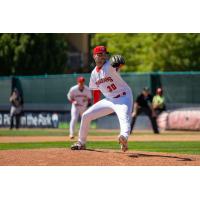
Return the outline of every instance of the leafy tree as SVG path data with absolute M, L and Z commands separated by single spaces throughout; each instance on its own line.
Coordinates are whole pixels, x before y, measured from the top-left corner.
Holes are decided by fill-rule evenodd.
M 62 73 L 66 71 L 67 51 L 67 44 L 65 39 L 62 34 L 0 34 L 0 75 L 17 75 L 48 74 Z
M 122 69 L 125 71 L 148 71 L 146 72 L 155 71 L 200 71 L 200 34 L 172 34 L 168 33 L 164 34 L 149 34 L 141 33 L 143 34 L 121 33 L 117 33 L 115 34 L 95 34 L 92 40 L 92 45 L 106 45 L 110 51 L 114 54 L 121 54 L 125 56 L 126 62 L 126 67 Z

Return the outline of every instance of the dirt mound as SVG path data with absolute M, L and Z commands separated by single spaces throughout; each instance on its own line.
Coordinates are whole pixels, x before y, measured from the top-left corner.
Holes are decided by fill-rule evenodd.
M 124 153 L 120 151 L 108 150 L 89 149 L 82 151 L 71 151 L 70 149 L 58 148 L 54 148 L 50 149 L 45 149 L 23 150 L 0 150 L 0 165 L 3 166 L 191 166 L 200 165 L 200 155 L 192 155 L 157 153 L 153 153 L 130 151 Z

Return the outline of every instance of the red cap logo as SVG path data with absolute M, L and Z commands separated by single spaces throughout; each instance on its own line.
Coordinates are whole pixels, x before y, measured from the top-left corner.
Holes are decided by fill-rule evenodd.
M 93 54 L 104 53 L 108 53 L 106 47 L 104 46 L 96 46 L 93 50 Z
M 85 82 L 85 78 L 81 76 L 82 77 L 78 77 L 77 80 L 78 83 L 84 83 Z

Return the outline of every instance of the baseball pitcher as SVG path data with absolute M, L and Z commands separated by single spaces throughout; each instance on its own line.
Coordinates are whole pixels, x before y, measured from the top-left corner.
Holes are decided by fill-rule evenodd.
M 131 116 L 133 101 L 132 92 L 130 88 L 127 84 L 121 77 L 119 73 L 119 68 L 126 63 L 121 55 L 117 55 L 113 56 L 108 61 L 108 53 L 106 47 L 102 46 L 98 46 L 93 49 L 93 56 L 96 66 L 91 74 L 89 86 L 90 89 L 95 91 L 95 95 L 99 96 L 98 93 L 101 92 L 106 97 L 98 102 L 94 95 L 94 99 L 96 103 L 83 113 L 80 126 L 78 142 L 71 146 L 71 150 L 82 150 L 86 148 L 86 143 L 89 126 L 91 121 L 114 112 L 116 113 L 119 120 L 120 126 L 120 133 L 118 137 L 119 144 L 121 145 L 121 148 L 124 152 L 128 150 L 128 139 L 130 132 L 130 124 Z

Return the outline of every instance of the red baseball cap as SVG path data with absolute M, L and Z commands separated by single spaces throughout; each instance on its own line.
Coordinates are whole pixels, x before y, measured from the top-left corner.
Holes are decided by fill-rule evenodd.
M 104 53 L 108 53 L 106 47 L 104 46 L 96 46 L 93 50 L 93 54 Z
M 80 83 L 84 83 L 85 82 L 85 78 L 81 76 L 77 78 L 77 82 Z

